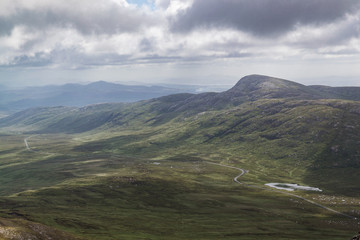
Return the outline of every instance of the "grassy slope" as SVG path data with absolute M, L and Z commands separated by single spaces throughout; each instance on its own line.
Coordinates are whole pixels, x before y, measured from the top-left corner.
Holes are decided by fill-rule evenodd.
M 323 99 L 324 98 L 340 99 L 355 100 L 360 101 L 360 87 L 334 87 L 322 86 L 318 86 L 314 85 L 316 86 L 310 86 L 310 87 L 319 92 Z
M 29 141 L 36 152 L 27 152 L 17 148 L 16 141 L 22 138 L 7 137 L 7 147 L 31 160 L 27 163 L 9 167 L 2 166 L 3 171 L 17 179 L 16 172 L 26 170 L 27 175 L 24 175 L 22 181 L 13 181 L 12 188 L 6 189 L 4 182 L 6 176 L 0 175 L 2 193 L 1 204 L 1 216 L 15 216 L 49 225 L 82 236 L 87 239 L 238 239 L 257 239 L 264 236 L 270 239 L 299 239 L 320 238 L 343 239 L 356 227 L 352 221 L 331 214 L 307 203 L 275 193 L 249 188 L 232 182 L 232 178 L 237 175 L 238 171 L 206 164 L 203 160 L 211 160 L 184 156 L 160 160 L 156 160 L 122 157 L 112 154 L 96 153 L 85 155 L 67 149 L 67 155 L 60 154 L 65 148 L 81 144 L 57 135 L 38 135 Z M 41 156 L 40 152 L 50 148 L 56 152 L 52 155 Z M 242 179 L 253 182 L 255 173 L 250 173 Z M 243 166 L 240 162 L 233 161 L 232 165 Z M 153 164 L 158 161 L 160 165 Z M 45 141 L 48 145 L 44 146 Z
M 358 145 L 360 133 L 359 103 L 354 101 L 309 99 L 300 100 L 310 93 L 302 86 L 290 84 L 291 96 L 286 99 L 273 98 L 284 93 L 276 80 L 268 84 L 261 84 L 249 89 L 251 94 L 239 94 L 237 89 L 222 94 L 176 95 L 128 105 L 106 104 L 68 111 L 58 115 L 53 115 L 31 125 L 31 131 L 44 132 L 65 132 L 78 134 L 42 134 L 33 136 L 29 141 L 33 151 L 25 151 L 22 135 L 5 135 L 1 137 L 0 174 L 0 188 L 3 216 L 20 216 L 92 239 L 257 239 L 265 236 L 270 239 L 343 239 L 352 235 L 359 227 L 356 222 L 330 213 L 300 200 L 273 192 L 247 187 L 231 182 L 237 171 L 207 164 L 206 161 L 220 162 L 250 170 L 241 180 L 261 187 L 266 182 L 294 182 L 322 188 L 324 193 L 298 193 L 306 197 L 352 215 L 360 216 L 359 183 L 359 154 Z M 267 91 L 268 99 L 257 99 L 261 91 Z M 21 119 L 17 126 L 25 126 Z
M 181 115 L 159 126 L 156 119 L 149 120 L 145 118 L 141 121 L 134 124 L 132 130 L 128 125 L 118 127 L 117 133 L 109 134 L 105 132 L 95 133 L 89 142 L 76 148 L 78 152 L 97 151 L 104 153 L 113 153 L 132 156 L 140 156 L 164 158 L 176 155 L 188 155 L 217 158 L 220 162 L 224 157 L 236 159 L 238 155 L 250 163 L 259 162 L 259 166 L 266 161 L 275 168 L 287 168 L 290 178 L 296 177 L 293 173 L 299 172 L 298 177 L 305 180 L 326 169 L 341 169 L 341 172 L 358 168 L 360 163 L 358 146 L 360 121 L 358 111 L 359 103 L 350 101 L 328 100 L 290 100 L 272 99 L 246 103 L 236 107 L 218 111 L 210 111 L 190 116 Z M 322 187 L 337 188 L 346 191 L 347 186 L 336 187 L 336 185 L 330 184 L 326 187 L 326 182 L 318 182 Z M 343 174 L 333 177 L 342 181 L 346 181 L 347 175 Z M 358 194 L 352 191 L 348 194 Z M 142 127 L 135 128 L 136 124 Z
M 355 223 L 298 200 L 270 192 L 243 187 L 230 181 L 238 173 L 234 170 L 208 165 L 201 161 L 221 162 L 251 170 L 244 178 L 246 182 L 262 185 L 267 182 L 295 182 L 323 188 L 325 193 L 309 195 L 318 201 L 350 214 L 358 214 L 358 178 L 355 174 L 350 180 L 347 175 L 357 171 L 357 148 L 359 119 L 356 111 L 358 103 L 345 101 L 319 100 L 312 101 L 269 99 L 243 104 L 237 107 L 191 115 L 180 114 L 159 124 L 160 120 L 148 111 L 149 106 L 131 113 L 138 117 L 130 116 L 113 120 L 100 130 L 74 135 L 36 135 L 29 140 L 34 152 L 25 151 L 22 140 L 23 136 L 6 136 L 7 142 L 1 156 L 3 165 L 0 170 L 0 191 L 3 196 L 3 214 L 15 213 L 25 216 L 29 219 L 90 238 L 99 239 L 187 239 L 192 236 L 197 239 L 239 239 L 254 239 L 264 235 L 272 239 L 308 239 L 314 237 L 324 239 L 330 236 L 334 239 L 342 239 L 357 229 Z M 339 161 L 339 155 L 349 153 L 344 147 L 353 149 L 348 162 Z M 351 136 L 352 142 L 343 142 L 345 136 Z M 336 151 L 327 151 L 337 144 Z M 153 165 L 152 161 L 159 161 L 161 165 Z M 337 201 L 331 200 L 335 193 Z M 151 107 L 157 106 L 153 101 Z

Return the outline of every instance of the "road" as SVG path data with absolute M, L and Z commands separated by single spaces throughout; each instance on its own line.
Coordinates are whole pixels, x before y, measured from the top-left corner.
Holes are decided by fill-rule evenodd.
M 38 135 L 31 135 L 31 136 L 24 138 L 24 142 L 26 149 L 27 150 L 32 152 L 36 152 L 42 154 L 51 155 L 55 155 L 55 153 L 46 152 L 37 150 L 33 150 L 30 146 L 28 142 L 29 139 Z
M 24 138 L 24 142 L 27 150 L 29 151 L 33 151 L 30 147 L 28 143 L 28 139 L 32 138 L 34 135 Z
M 254 185 L 246 184 L 242 182 L 241 182 L 237 179 L 248 173 L 248 171 L 244 169 L 227 165 L 215 163 L 207 162 L 208 164 L 215 165 L 223 167 L 235 169 L 240 171 L 240 174 L 235 177 L 234 177 L 233 181 L 239 184 L 240 184 L 244 185 L 248 187 L 260 189 L 279 193 L 298 198 L 309 203 L 324 209 L 326 210 L 345 217 L 350 218 L 354 220 L 357 220 L 357 218 L 353 216 L 340 212 L 330 208 L 318 203 L 298 195 L 278 190 L 272 189 L 266 187 L 262 187 Z
M 236 182 L 240 184 L 244 184 L 237 179 L 242 176 L 248 172 L 248 171 L 241 168 L 239 168 L 227 165 L 219 164 L 217 163 L 207 162 L 208 164 L 220 166 L 234 169 L 239 170 L 241 173 L 235 177 L 234 176 L 234 180 L 233 178 L 234 182 Z

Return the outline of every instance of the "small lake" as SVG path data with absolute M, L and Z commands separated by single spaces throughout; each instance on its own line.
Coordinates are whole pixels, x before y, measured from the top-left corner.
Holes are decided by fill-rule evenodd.
M 268 183 L 264 185 L 278 189 L 290 191 L 298 190 L 313 191 L 322 191 L 321 189 L 307 186 L 302 186 L 297 184 L 283 183 Z

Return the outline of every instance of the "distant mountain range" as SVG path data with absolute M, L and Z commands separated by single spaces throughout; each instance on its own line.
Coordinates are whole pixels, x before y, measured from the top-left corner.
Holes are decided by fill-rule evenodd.
M 79 107 L 93 104 L 104 103 L 133 102 L 165 96 L 180 93 L 193 93 L 202 92 L 207 89 L 212 89 L 210 86 L 206 87 L 185 85 L 163 86 L 152 86 L 126 85 L 111 83 L 103 81 L 98 81 L 87 85 L 73 84 L 68 84 L 56 86 L 27 87 L 23 89 L 10 89 L 5 86 L 0 86 L 0 117 L 6 113 L 12 113 L 30 108 L 39 107 L 51 107 L 60 106 Z M 193 96 L 190 102 L 185 104 L 198 105 L 203 101 L 199 107 L 216 106 L 220 107 L 224 104 L 234 104 L 248 100 L 253 100 L 260 97 L 265 98 L 290 97 L 295 98 L 318 99 L 337 99 L 360 100 L 360 87 L 339 87 L 317 86 L 306 86 L 296 83 L 284 80 L 258 75 L 251 75 L 244 78 L 229 90 L 221 93 L 205 93 Z
M 182 114 L 189 116 L 203 112 L 233 108 L 245 103 L 269 99 L 280 100 L 285 99 L 293 101 L 297 100 L 307 104 L 324 102 L 328 105 L 359 104 L 360 98 L 360 87 L 339 87 L 317 86 L 307 86 L 287 80 L 260 75 L 251 75 L 243 78 L 231 89 L 220 93 L 210 92 L 197 94 L 189 93 L 177 93 L 179 90 L 162 87 L 129 86 L 103 82 L 97 82 L 86 85 L 68 84 L 60 86 L 35 87 L 17 91 L 1 96 L 9 101 L 3 108 L 19 109 L 28 107 L 28 109 L 12 115 L 0 121 L 0 125 L 16 125 L 20 123 L 24 125 L 40 125 L 42 130 L 49 126 L 42 121 L 49 121 L 54 125 L 57 121 L 62 122 L 63 128 L 56 128 L 56 131 L 86 131 L 117 119 L 122 119 L 123 113 L 129 111 L 125 118 L 129 118 L 137 112 L 150 112 L 156 115 L 154 119 L 173 119 Z M 90 123 L 91 127 L 85 124 L 81 124 L 83 130 L 75 130 L 76 123 L 66 122 L 74 117 L 78 119 L 87 118 L 80 121 Z M 27 97 L 19 101 L 9 100 L 21 97 Z M 135 101 L 141 99 L 151 99 L 146 101 L 136 102 Z M 172 92 L 177 94 L 163 96 Z M 97 119 L 94 115 L 98 116 L 101 120 Z M 351 102 L 343 102 L 347 99 Z M 43 107 L 33 108 L 39 105 Z M 126 104 L 124 102 L 135 102 Z M 88 106 L 79 107 L 85 104 Z M 329 99 L 339 99 L 333 101 Z
M 102 81 L 98 81 L 87 85 L 73 84 L 69 84 L 58 86 L 27 87 L 23 89 L 12 90 L 0 85 L 0 112 L 15 112 L 29 108 L 38 107 L 63 106 L 82 106 L 99 103 L 118 102 L 132 102 L 183 92 L 197 92 L 196 86 L 176 86 L 172 87 L 156 86 L 134 86 L 111 83 Z

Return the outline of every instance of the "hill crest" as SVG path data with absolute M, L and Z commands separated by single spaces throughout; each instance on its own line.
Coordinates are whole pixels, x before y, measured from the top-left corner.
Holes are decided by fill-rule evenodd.
M 203 112 L 223 110 L 227 110 L 245 103 L 268 99 L 279 100 L 282 102 L 290 100 L 309 101 L 333 98 L 332 105 L 343 100 L 360 100 L 360 88 L 353 88 L 349 89 L 311 86 L 306 86 L 301 84 L 278 78 L 260 75 L 249 75 L 240 79 L 236 85 L 229 90 L 219 93 L 183 94 L 174 94 L 163 97 L 142 101 L 136 103 L 97 105 L 80 108 L 38 108 L 20 112 L 16 114 L 0 119 L 0 127 L 21 126 L 27 127 L 32 126 L 35 131 L 41 129 L 46 132 L 50 131 L 63 132 L 79 132 L 88 131 L 108 123 L 118 125 L 127 124 L 137 119 L 140 115 L 144 116 L 147 115 L 153 117 L 147 120 L 157 124 L 161 124 L 181 116 L 186 118 Z M 325 101 L 327 105 L 330 102 Z
M 241 97 L 245 100 L 257 100 L 263 98 L 267 99 L 270 98 L 285 98 L 308 99 L 316 99 L 320 98 L 316 91 L 311 88 L 301 84 L 287 80 L 268 76 L 262 75 L 249 75 L 240 79 L 235 86 L 225 92 L 233 97 Z

